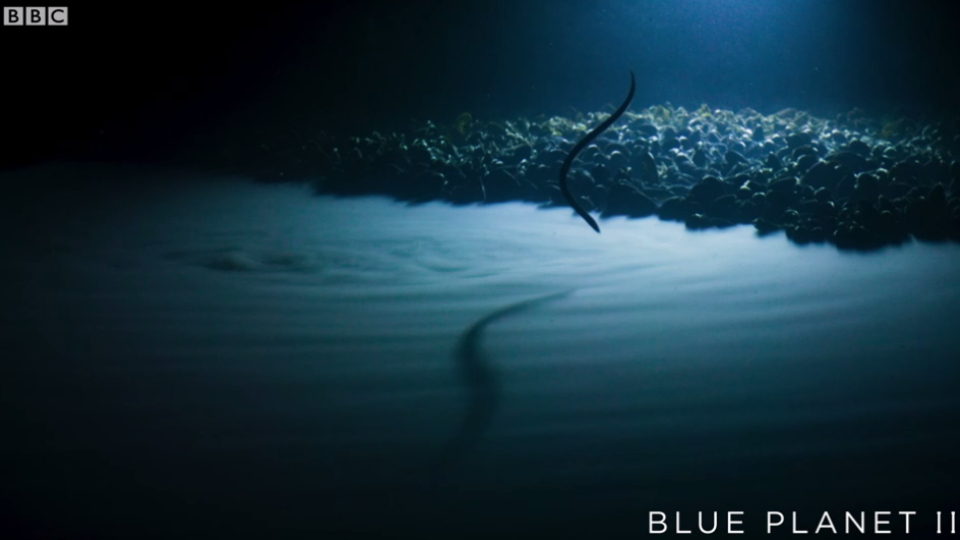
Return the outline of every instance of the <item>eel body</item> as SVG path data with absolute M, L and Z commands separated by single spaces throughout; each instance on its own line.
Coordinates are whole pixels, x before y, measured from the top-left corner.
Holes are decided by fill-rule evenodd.
M 575 199 L 571 193 L 567 184 L 567 176 L 570 168 L 577 155 L 585 148 L 598 136 L 612 125 L 626 110 L 633 99 L 635 88 L 634 72 L 630 71 L 631 81 L 627 97 L 615 112 L 599 125 L 584 136 L 573 148 L 567 156 L 562 165 L 560 172 L 560 186 L 562 194 L 571 206 L 596 232 L 600 234 L 600 228 L 594 219 Z

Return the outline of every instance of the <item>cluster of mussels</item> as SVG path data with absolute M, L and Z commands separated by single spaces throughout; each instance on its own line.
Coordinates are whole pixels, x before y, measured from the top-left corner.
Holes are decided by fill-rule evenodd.
M 768 116 L 749 109 L 738 112 L 701 108 L 690 113 L 681 107 L 656 106 L 627 114 L 577 157 L 567 181 L 584 208 L 602 216 L 657 217 L 684 222 L 691 230 L 751 223 L 762 235 L 781 230 L 796 243 L 831 242 L 840 248 L 867 250 L 903 242 L 912 236 L 928 240 L 960 239 L 960 123 L 956 120 L 931 122 L 873 119 L 856 110 L 827 121 L 790 108 Z M 430 123 L 410 132 L 335 139 L 322 137 L 300 147 L 294 159 L 320 173 L 318 192 L 339 195 L 380 194 L 415 203 L 437 200 L 460 204 L 524 201 L 567 207 L 557 183 L 561 163 L 578 139 L 606 115 L 593 112 L 573 119 L 557 117 L 482 123 L 463 115 L 448 127 Z

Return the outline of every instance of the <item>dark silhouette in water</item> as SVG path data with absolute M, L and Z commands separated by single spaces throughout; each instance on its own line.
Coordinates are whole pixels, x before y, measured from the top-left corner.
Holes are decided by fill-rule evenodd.
M 441 471 L 445 471 L 459 460 L 470 448 L 474 446 L 491 423 L 499 402 L 500 386 L 495 368 L 484 355 L 480 342 L 483 332 L 489 324 L 508 316 L 519 313 L 543 303 L 561 298 L 571 294 L 573 289 L 511 304 L 495 311 L 483 317 L 470 326 L 460 337 L 455 353 L 455 357 L 470 395 L 466 411 L 457 431 L 444 448 L 440 461 Z
M 598 224 L 576 201 L 570 192 L 566 181 L 568 172 L 576 156 L 599 135 L 608 128 L 625 112 L 632 100 L 635 89 L 634 73 L 630 71 L 631 81 L 629 92 L 625 100 L 614 113 L 577 143 L 567 156 L 562 165 L 560 173 L 560 188 L 565 198 L 572 207 L 596 232 L 601 233 Z

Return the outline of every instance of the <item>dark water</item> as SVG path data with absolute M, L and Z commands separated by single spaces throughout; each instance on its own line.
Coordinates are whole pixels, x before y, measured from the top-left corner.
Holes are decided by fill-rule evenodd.
M 114 183 L 105 192 L 23 190 L 0 202 L 7 234 L 2 262 L 3 352 L 0 472 L 5 519 L 24 530 L 75 537 L 322 537 L 331 532 L 456 537 L 648 537 L 647 512 L 682 510 L 683 528 L 696 527 L 696 511 L 740 510 L 747 533 L 763 535 L 766 511 L 793 512 L 811 532 L 824 510 L 842 511 L 893 511 L 891 530 L 904 532 L 896 511 L 917 511 L 911 533 L 933 533 L 935 512 L 955 510 L 960 316 L 959 246 L 914 243 L 865 255 L 841 253 L 831 246 L 798 247 L 781 236 L 757 238 L 752 227 L 696 233 L 654 219 L 605 221 L 599 237 L 567 209 L 543 211 L 524 204 L 455 208 L 437 204 L 411 208 L 380 199 L 326 200 L 296 188 L 169 176 L 168 188 L 115 189 L 119 181 L 148 173 L 63 167 L 16 174 L 61 178 L 101 176 Z M 498 311 L 543 296 L 546 300 Z

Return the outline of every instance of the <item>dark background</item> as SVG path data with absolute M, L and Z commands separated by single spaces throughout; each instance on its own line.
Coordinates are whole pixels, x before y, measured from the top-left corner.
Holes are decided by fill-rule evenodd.
M 689 107 L 755 108 L 767 114 L 791 105 L 827 115 L 858 107 L 882 113 L 906 111 L 933 114 L 956 111 L 960 89 L 958 20 L 951 0 L 699 0 L 455 2 L 354 0 L 346 2 L 237 3 L 224 7 L 146 3 L 71 6 L 69 27 L 0 27 L 3 67 L 0 169 L 57 158 L 187 162 L 255 147 L 263 139 L 308 137 L 320 131 L 346 135 L 405 128 L 422 121 L 451 122 L 462 111 L 482 119 L 596 110 L 623 98 L 631 68 L 639 81 L 633 108 L 668 102 Z

